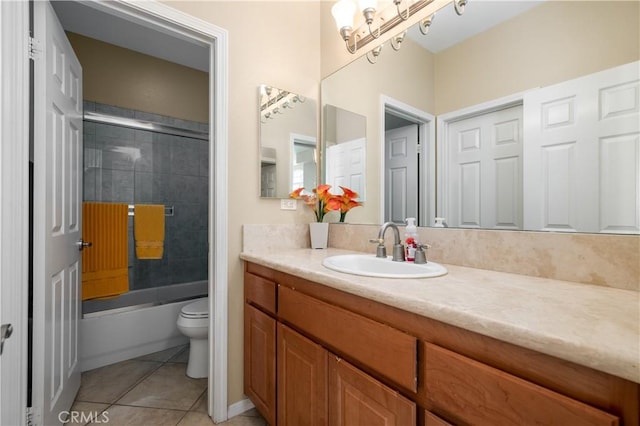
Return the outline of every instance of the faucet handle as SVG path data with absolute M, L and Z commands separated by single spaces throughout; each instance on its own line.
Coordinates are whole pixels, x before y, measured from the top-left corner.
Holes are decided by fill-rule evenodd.
M 417 264 L 426 264 L 427 262 L 427 257 L 425 251 L 422 249 L 427 249 L 431 247 L 430 245 L 426 244 L 418 244 L 415 252 L 414 263 Z
M 377 243 L 378 245 L 376 249 L 376 257 L 381 258 L 385 258 L 387 257 L 386 252 L 386 248 L 384 244 L 384 239 L 382 238 L 378 238 L 374 239 L 370 239 L 369 242 L 372 243 Z

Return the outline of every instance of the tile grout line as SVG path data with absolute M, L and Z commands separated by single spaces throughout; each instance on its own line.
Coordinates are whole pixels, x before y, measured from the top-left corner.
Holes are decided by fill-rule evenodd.
M 138 358 L 137 362 L 148 363 L 157 363 L 158 365 L 154 368 L 148 371 L 129 387 L 125 389 L 122 393 L 118 394 L 113 401 L 100 401 L 84 400 L 74 399 L 74 402 L 84 402 L 106 404 L 116 404 L 119 399 L 120 399 L 134 388 L 144 380 L 150 376 L 154 373 L 160 368 L 165 365 L 169 361 L 146 360 L 139 360 Z M 172 358 L 183 352 L 187 348 L 182 348 L 184 349 L 178 352 L 171 357 Z M 119 362 L 122 362 L 136 360 L 136 358 L 132 358 L 125 360 Z
M 135 408 L 160 409 L 156 407 L 149 407 L 139 406 L 124 404 L 118 404 L 117 401 L 121 399 L 143 381 L 164 366 L 169 363 L 176 364 L 180 364 L 183 362 L 176 361 L 172 362 L 173 359 L 183 354 L 187 350 L 188 345 L 181 350 L 176 353 L 164 361 L 160 361 L 160 365 L 140 380 L 129 389 L 114 402 L 109 408 L 113 406 L 125 406 Z M 201 393 L 188 410 L 182 410 L 170 408 L 159 408 L 165 410 L 178 411 L 183 413 L 181 417 L 177 421 L 174 426 L 179 425 L 189 412 L 195 405 L 199 400 L 202 395 Z M 204 392 L 208 391 L 205 388 Z
M 208 391 L 208 387 L 206 387 L 203 392 L 199 395 L 191 406 L 187 411 L 193 411 L 195 408 L 197 403 L 199 402 L 203 395 L 206 395 Z M 208 415 L 208 412 L 207 413 Z
M 141 383 L 156 372 L 165 365 L 168 361 L 139 360 L 141 362 L 147 362 L 160 363 L 157 367 L 151 370 L 144 375 L 140 377 L 140 379 L 134 383 L 122 393 L 117 396 L 113 402 L 110 403 L 113 405 L 120 405 L 116 403 Z M 184 349 L 180 351 L 169 358 L 171 359 L 181 353 L 186 349 Z
M 113 401 L 97 401 L 79 400 L 77 399 L 73 402 L 89 402 L 94 403 L 109 404 L 113 405 L 120 399 L 129 392 L 136 386 L 164 365 L 164 363 L 157 361 L 143 361 L 138 362 L 152 363 L 151 362 L 160 364 L 154 368 L 150 370 L 142 376 L 135 382 L 131 386 L 127 388 L 121 393 L 118 394 Z
M 114 405 L 127 405 L 125 404 L 118 404 L 118 402 L 134 389 L 141 383 L 153 375 L 157 371 L 161 369 L 168 361 L 146 361 L 142 360 L 141 362 L 156 362 L 160 364 L 152 370 L 149 370 L 149 372 L 143 376 L 126 390 L 115 399 L 112 403 Z M 130 407 L 135 407 L 134 405 Z M 146 408 L 151 408 L 150 406 Z
M 188 345 L 184 345 L 182 349 L 172 355 L 167 359 L 160 358 L 159 360 L 147 359 L 137 360 L 134 358 L 126 361 L 135 360 L 144 363 L 152 363 L 157 364 L 141 376 L 133 383 L 121 392 L 111 401 L 105 402 L 106 401 L 75 400 L 74 402 L 88 403 L 106 405 L 106 407 L 100 410 L 98 414 L 106 412 L 115 407 L 128 407 L 136 409 L 153 409 L 168 410 L 174 412 L 179 412 L 182 414 L 175 425 L 180 424 L 187 417 L 190 412 L 194 412 L 203 414 L 208 417 L 208 412 L 195 411 L 201 399 L 208 391 L 208 386 L 205 386 L 204 390 L 198 395 L 188 409 L 157 407 L 149 407 L 145 406 L 131 405 L 118 402 L 143 382 L 158 372 L 163 367 L 168 365 L 185 364 L 185 361 L 178 361 L 179 357 L 183 357 L 188 350 Z

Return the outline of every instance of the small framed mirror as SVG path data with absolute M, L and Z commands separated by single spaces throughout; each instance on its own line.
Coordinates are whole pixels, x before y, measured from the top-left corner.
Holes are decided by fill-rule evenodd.
M 258 92 L 260 172 L 260 198 L 287 198 L 289 193 L 299 187 L 312 188 L 317 185 L 317 107 L 316 101 L 286 90 L 263 84 L 259 86 Z

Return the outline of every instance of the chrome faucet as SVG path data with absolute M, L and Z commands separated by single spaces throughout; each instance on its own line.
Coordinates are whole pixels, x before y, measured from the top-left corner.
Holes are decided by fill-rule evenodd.
M 382 258 L 386 258 L 386 249 L 384 245 L 384 237 L 385 233 L 388 228 L 392 228 L 394 235 L 393 255 L 392 258 L 393 261 L 405 261 L 405 257 L 404 246 L 400 238 L 400 234 L 398 228 L 393 222 L 387 222 L 382 225 L 378 234 L 378 238 L 370 240 L 370 242 L 378 244 L 376 252 L 376 257 Z

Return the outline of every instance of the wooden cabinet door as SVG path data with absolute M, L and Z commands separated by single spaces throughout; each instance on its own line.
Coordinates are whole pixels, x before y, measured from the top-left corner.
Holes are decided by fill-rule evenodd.
M 434 414 L 426 410 L 424 410 L 424 421 L 423 425 L 426 426 L 452 426 L 452 425 Z
M 255 308 L 245 303 L 244 324 L 244 392 L 251 400 L 259 411 L 270 425 L 276 426 L 276 320 L 272 318 Z
M 327 425 L 327 352 L 324 348 L 282 324 L 278 324 L 277 349 L 278 406 L 277 417 L 279 426 L 299 426 L 303 425 L 316 426 Z
M 329 359 L 329 423 L 333 426 L 403 426 L 416 424 L 416 407 L 414 403 L 338 357 L 330 354 Z

